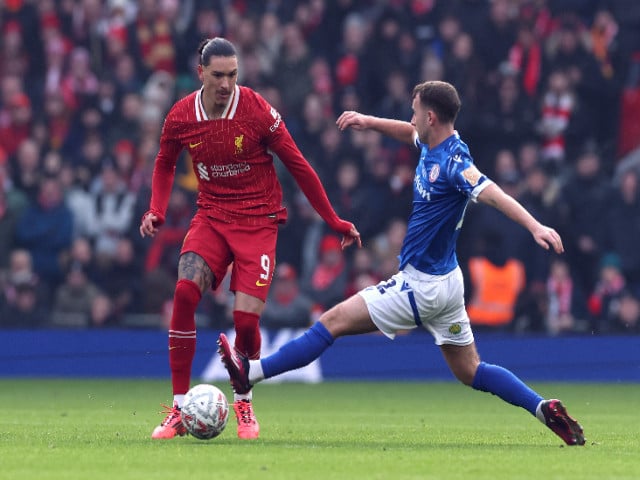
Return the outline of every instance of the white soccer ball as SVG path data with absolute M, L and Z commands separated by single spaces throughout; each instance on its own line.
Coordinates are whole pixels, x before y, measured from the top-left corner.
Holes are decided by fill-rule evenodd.
M 191 388 L 185 396 L 181 411 L 181 419 L 188 432 L 196 438 L 206 440 L 211 439 L 219 435 L 225 429 L 229 415 L 229 406 L 226 397 L 222 391 L 213 385 L 207 384 L 200 384 Z

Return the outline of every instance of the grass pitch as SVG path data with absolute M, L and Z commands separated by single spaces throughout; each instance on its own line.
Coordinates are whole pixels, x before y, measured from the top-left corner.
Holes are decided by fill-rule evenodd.
M 640 477 L 640 442 L 638 432 L 638 407 L 640 403 L 640 384 L 534 384 L 542 395 L 560 397 L 586 430 L 586 447 L 567 447 L 554 434 L 523 410 L 510 406 L 491 396 L 454 383 L 344 383 L 260 385 L 255 389 L 255 409 L 261 424 L 261 438 L 256 441 L 237 440 L 233 417 L 220 437 L 206 442 L 188 436 L 167 441 L 151 441 L 150 432 L 161 420 L 159 402 L 169 402 L 169 381 L 99 380 L 0 380 L 0 404 L 5 408 L 0 423 L 0 479 L 7 479 L 115 479 L 236 479 L 510 479 L 636 479 Z M 219 384 L 231 400 L 230 387 Z

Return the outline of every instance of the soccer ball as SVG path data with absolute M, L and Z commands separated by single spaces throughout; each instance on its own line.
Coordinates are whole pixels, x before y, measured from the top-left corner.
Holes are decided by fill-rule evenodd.
M 226 397 L 222 391 L 213 385 L 207 384 L 200 384 L 191 388 L 185 396 L 184 402 L 181 411 L 181 420 L 189 433 L 196 438 L 206 440 L 211 439 L 219 435 L 225 428 L 228 420 L 229 412 L 229 406 Z

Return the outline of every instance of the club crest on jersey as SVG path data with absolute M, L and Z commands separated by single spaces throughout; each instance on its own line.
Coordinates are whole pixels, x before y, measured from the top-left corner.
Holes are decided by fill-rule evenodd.
M 440 170 L 440 168 L 438 164 L 434 164 L 436 165 L 433 165 L 429 173 L 429 181 L 432 183 L 436 181 L 439 176 Z
M 462 176 L 464 177 L 471 186 L 475 187 L 478 183 L 482 175 L 480 171 L 473 165 L 471 165 L 462 172 Z
M 243 145 L 244 135 L 240 135 L 236 137 L 235 137 L 234 141 L 235 145 L 235 154 L 237 155 L 242 153 L 243 151 Z

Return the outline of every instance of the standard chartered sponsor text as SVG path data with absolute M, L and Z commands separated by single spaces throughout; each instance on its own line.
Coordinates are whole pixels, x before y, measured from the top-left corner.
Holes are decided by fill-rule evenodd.
M 222 165 L 210 165 L 208 167 L 201 163 L 196 166 L 201 177 L 207 179 L 235 176 L 248 171 L 252 168 L 247 162 L 243 162 L 239 163 L 234 163 Z M 203 171 L 207 171 L 207 175 L 202 175 Z

